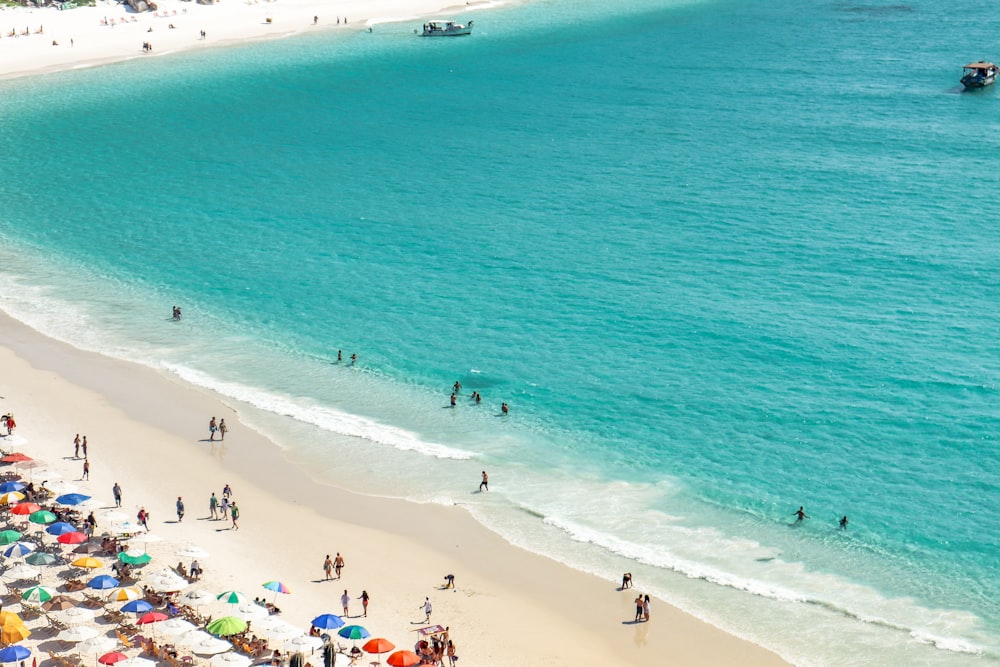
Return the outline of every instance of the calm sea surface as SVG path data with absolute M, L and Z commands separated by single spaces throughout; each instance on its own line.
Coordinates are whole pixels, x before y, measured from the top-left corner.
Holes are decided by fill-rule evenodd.
M 965 61 L 1000 57 L 1000 16 L 977 3 L 730 0 L 684 4 L 631 0 L 621 3 L 542 1 L 475 12 L 476 34 L 460 40 L 420 40 L 411 32 L 421 21 L 376 26 L 374 32 L 307 37 L 0 83 L 0 307 L 45 333 L 85 348 L 159 367 L 229 396 L 247 422 L 269 435 L 321 479 L 423 502 L 460 503 L 513 542 L 610 579 L 629 569 L 644 589 L 801 664 L 986 664 L 1000 661 L 1000 390 L 1000 278 L 1000 90 L 961 93 L 958 79 Z M 491 493 L 475 494 L 481 469 L 490 470 Z M 796 526 L 791 515 L 802 504 L 812 518 Z M 454 409 L 447 406 L 454 381 L 463 383 Z M 182 323 L 168 321 L 174 303 L 185 309 Z

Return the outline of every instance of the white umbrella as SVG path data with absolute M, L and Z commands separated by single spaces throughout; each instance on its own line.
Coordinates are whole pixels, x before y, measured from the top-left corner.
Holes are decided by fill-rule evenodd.
M 202 589 L 195 589 L 197 590 L 190 591 L 183 596 L 184 600 L 198 606 L 209 602 L 215 599 L 215 596 L 208 592 Z
M 302 634 L 302 629 L 292 625 L 286 622 L 282 622 L 282 625 L 275 624 L 265 630 L 255 626 L 255 630 L 259 631 L 271 640 L 278 642 L 282 642 L 298 636 Z
M 103 635 L 99 635 L 81 642 L 76 646 L 76 650 L 81 654 L 98 654 L 107 652 L 114 648 L 117 644 L 115 640 Z M 86 626 L 75 626 L 78 627 L 88 627 Z
M 182 590 L 190 586 L 190 583 L 176 575 L 172 574 L 154 574 L 144 580 L 146 584 L 155 591 L 164 592 L 174 592 Z
M 266 631 L 275 628 L 279 629 L 288 628 L 295 628 L 291 624 L 277 616 L 273 616 L 269 615 L 269 616 L 254 623 L 254 630 Z
M 252 658 L 232 652 L 217 654 L 208 661 L 212 667 L 246 667 L 253 662 Z
M 40 574 L 41 571 L 26 564 L 20 564 L 5 571 L 1 577 L 7 581 L 14 581 L 32 579 L 37 578 Z
M 230 651 L 233 647 L 231 643 L 214 637 L 189 646 L 192 652 L 201 655 L 213 655 Z
M 323 645 L 323 641 L 320 637 L 309 636 L 301 633 L 300 635 L 284 642 L 284 648 L 286 652 L 294 653 L 299 651 L 304 652 L 311 652 Z
M 120 661 L 114 664 L 123 667 L 156 667 L 157 663 L 152 660 L 137 656 L 128 659 Z
M 58 618 L 69 625 L 74 625 L 88 622 L 94 619 L 95 615 L 95 611 L 82 607 L 74 607 L 58 613 Z
M 177 644 L 188 646 L 196 645 L 200 643 L 214 638 L 214 636 L 202 630 L 193 630 L 179 636 L 175 640 Z
M 90 625 L 74 625 L 59 633 L 58 640 L 74 643 L 92 639 L 96 637 L 100 634 L 96 628 Z
M 101 520 L 112 523 L 120 523 L 127 522 L 130 516 L 118 510 L 107 510 L 102 512 L 98 515 Z
M 253 621 L 265 618 L 269 616 L 268 610 L 258 604 L 251 602 L 247 602 L 238 606 L 236 610 L 232 615 L 248 621 Z
M 202 559 L 210 556 L 209 552 L 197 546 L 191 545 L 187 545 L 177 552 L 177 556 L 184 558 Z
M 145 529 L 140 525 L 128 520 L 115 522 L 108 529 L 110 533 L 117 535 L 134 535 L 143 532 Z
M 146 543 L 150 543 L 162 541 L 165 539 L 157 534 L 147 532 L 141 535 L 136 538 Z
M 33 470 L 32 475 L 37 475 L 39 479 L 47 482 L 50 480 L 62 479 L 62 475 L 56 470 L 49 468 L 43 468 L 39 469 L 37 468 Z
M 64 494 L 77 492 L 80 488 L 78 486 L 58 480 L 54 480 L 52 481 L 46 481 L 44 488 L 48 489 L 49 491 L 58 496 Z
M 180 635 L 196 629 L 194 624 L 180 617 L 174 617 L 156 624 L 156 632 L 167 636 Z

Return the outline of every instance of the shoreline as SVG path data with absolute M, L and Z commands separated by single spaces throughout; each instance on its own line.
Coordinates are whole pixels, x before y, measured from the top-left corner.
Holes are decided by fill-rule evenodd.
M 91 437 L 94 481 L 78 483 L 99 499 L 108 500 L 112 483 L 125 478 L 125 509 L 138 502 L 151 511 L 153 532 L 169 540 L 198 544 L 217 556 L 201 564 L 217 578 L 222 562 L 232 561 L 218 587 L 253 592 L 262 580 L 281 578 L 296 593 L 280 600 L 285 619 L 303 627 L 314 614 L 337 611 L 334 600 L 340 586 L 316 581 L 325 552 L 342 551 L 348 561 L 344 580 L 353 598 L 364 588 L 373 596 L 371 630 L 408 649 L 409 631 L 418 627 L 416 605 L 427 594 L 435 604 L 434 622 L 449 626 L 466 664 L 593 664 L 660 665 L 665 657 L 680 665 L 786 665 L 777 655 L 655 600 L 650 623 L 632 623 L 632 591 L 620 592 L 615 584 L 515 547 L 481 525 L 464 509 L 362 495 L 317 482 L 285 457 L 277 445 L 240 423 L 237 410 L 215 395 L 152 369 L 83 351 L 47 338 L 4 314 L 0 316 L 0 357 L 4 366 L 3 412 L 15 412 L 27 454 L 60 464 L 77 430 Z M 210 491 L 220 492 L 223 484 L 232 483 L 243 513 L 239 532 L 200 527 Z M 205 424 L 211 415 L 223 416 L 231 426 L 228 444 L 207 444 Z M 183 495 L 193 521 L 174 526 L 172 497 Z M 443 574 L 456 574 L 454 595 L 440 590 Z M 136 441 L 155 444 L 156 472 L 148 468 L 149 447 L 136 446 Z M 72 468 L 63 475 L 67 481 L 79 474 Z

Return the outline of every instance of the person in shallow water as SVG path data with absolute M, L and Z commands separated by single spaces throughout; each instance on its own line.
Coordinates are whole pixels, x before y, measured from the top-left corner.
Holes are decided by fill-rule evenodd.
M 846 529 L 848 526 L 849 520 L 848 522 L 848 518 L 845 514 L 839 521 L 839 525 L 841 529 Z
M 795 523 L 801 523 L 805 519 L 812 518 L 804 512 L 803 506 L 799 506 L 801 507 L 792 515 L 796 517 Z

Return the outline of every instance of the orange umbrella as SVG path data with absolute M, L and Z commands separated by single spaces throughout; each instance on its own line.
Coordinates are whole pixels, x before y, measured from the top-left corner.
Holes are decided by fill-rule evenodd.
M 0 458 L 0 462 L 11 463 L 15 463 L 31 461 L 34 459 L 20 452 L 16 452 Z
M 71 563 L 73 566 L 92 569 L 103 567 L 104 565 L 101 561 L 93 557 L 87 556 L 75 560 Z
M 373 654 L 379 654 L 386 653 L 394 649 L 396 646 L 386 639 L 382 638 L 372 638 L 361 647 L 366 652 Z
M 391 654 L 387 659 L 387 663 L 393 667 L 411 667 L 418 664 L 422 661 L 414 652 L 403 650 Z

